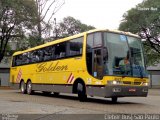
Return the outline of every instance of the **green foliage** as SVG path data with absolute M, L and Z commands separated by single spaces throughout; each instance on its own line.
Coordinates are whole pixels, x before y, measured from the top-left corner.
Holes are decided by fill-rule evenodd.
M 34 0 L 0 0 L 0 6 L 1 4 L 0 11 L 3 12 L 6 7 L 12 11 L 12 19 L 10 21 L 14 22 L 16 26 L 16 32 L 19 32 L 23 30 L 24 33 L 26 31 L 23 29 L 33 29 L 33 25 L 35 24 L 36 20 L 35 18 L 37 14 L 36 12 L 36 8 Z M 3 17 L 2 15 L 1 17 Z
M 0 63 L 3 58 L 6 52 L 7 51 L 9 50 L 7 46 L 8 42 L 9 41 L 13 41 L 14 39 L 17 43 L 23 39 L 23 37 L 27 35 L 28 34 L 32 34 L 31 30 L 32 31 L 33 30 L 36 23 L 36 16 L 37 14 L 35 1 L 33 0 L 0 0 Z M 27 32 L 31 31 L 30 32 L 30 33 Z M 15 39 L 16 38 L 18 39 Z
M 159 53 L 157 53 L 154 49 L 150 49 L 152 48 L 148 45 L 147 41 L 144 41 L 143 44 L 144 44 L 144 48 L 145 54 L 147 61 L 147 66 L 149 66 L 154 65 L 159 63 L 160 56 Z
M 136 6 L 136 7 L 129 10 L 123 15 L 123 19 L 120 25 L 119 24 L 119 29 L 123 31 L 131 32 L 136 34 L 139 33 L 143 33 L 145 37 L 146 41 L 142 43 L 144 43 L 145 51 L 147 55 L 148 59 L 148 65 L 154 64 L 160 61 L 160 43 L 159 39 L 160 33 L 160 0 L 144 0 L 144 1 Z
M 81 23 L 81 21 L 74 18 L 70 16 L 66 17 L 65 17 L 62 22 L 59 23 L 54 31 L 56 37 L 58 38 L 70 36 L 76 34 L 87 31 L 93 29 L 95 29 L 95 27 Z
M 160 1 L 158 0 L 144 0 L 143 2 L 139 4 L 134 8 L 133 8 L 128 11 L 123 15 L 123 19 L 119 27 L 119 29 L 125 31 L 129 31 L 135 33 L 139 32 L 139 30 L 141 27 L 141 26 L 145 27 L 149 26 L 153 23 L 154 23 L 155 20 L 160 19 Z

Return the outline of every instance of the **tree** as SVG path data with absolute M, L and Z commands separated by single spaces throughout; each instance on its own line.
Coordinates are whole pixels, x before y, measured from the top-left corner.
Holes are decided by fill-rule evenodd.
M 81 23 L 81 21 L 74 18 L 70 16 L 63 18 L 63 21 L 56 25 L 56 26 L 53 32 L 54 34 L 54 39 L 66 37 L 76 34 L 87 31 L 93 29 L 94 29 L 96 28 L 90 25 L 87 25 L 83 23 Z
M 127 31 L 138 34 L 144 39 L 146 39 L 147 40 L 143 42 L 145 47 L 145 50 L 148 56 L 150 62 L 149 63 L 149 64 L 153 64 L 159 62 L 160 60 L 160 15 L 160 5 L 159 7 L 160 1 L 158 0 L 144 0 L 144 1 L 136 6 L 136 7 L 129 10 L 123 15 L 123 19 L 119 27 L 120 30 Z
M 37 23 L 36 27 L 37 35 L 37 39 L 41 40 L 39 41 L 40 43 L 38 44 L 44 43 L 44 41 L 42 39 L 42 34 L 43 36 L 45 32 L 46 35 L 45 30 L 46 32 L 47 28 L 51 29 L 50 24 L 51 20 L 53 16 L 62 6 L 63 4 L 64 6 L 65 0 L 35 0 L 36 4 L 37 14 Z
M 1 62 L 5 54 L 5 53 L 7 46 L 9 40 L 11 40 L 16 37 L 23 37 L 26 31 L 30 29 L 33 29 L 35 17 L 35 13 L 33 12 L 35 7 L 34 5 L 35 5 L 33 0 L 28 1 L 24 0 L 0 0 L 0 62 Z

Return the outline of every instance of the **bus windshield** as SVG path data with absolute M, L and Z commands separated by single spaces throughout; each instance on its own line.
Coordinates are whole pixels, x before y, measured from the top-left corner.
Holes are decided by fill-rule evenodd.
M 114 33 L 109 33 L 105 32 L 104 35 L 104 47 L 106 47 L 108 51 L 108 59 L 106 63 L 105 61 L 105 65 L 104 74 L 107 75 L 126 76 L 141 77 L 147 77 L 146 70 L 145 72 L 144 58 L 143 54 L 141 41 L 139 38 L 133 37 L 128 36 Z

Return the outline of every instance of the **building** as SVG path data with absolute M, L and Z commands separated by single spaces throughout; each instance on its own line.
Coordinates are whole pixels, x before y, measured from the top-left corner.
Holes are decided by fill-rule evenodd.
M 4 59 L 0 64 L 0 86 L 9 86 L 9 73 L 10 69 L 8 59 L 7 61 L 5 57 Z
M 9 86 L 9 79 L 10 67 L 10 63 L 11 55 L 8 55 L 8 57 L 5 56 L 1 62 L 0 65 L 0 86 Z M 12 51 L 15 51 L 17 47 L 18 42 L 16 41 L 9 41 L 8 43 L 10 46 Z
M 150 83 L 150 87 L 153 88 L 160 88 L 160 64 L 156 64 L 158 65 L 152 66 L 147 67 L 148 73 L 149 71 Z

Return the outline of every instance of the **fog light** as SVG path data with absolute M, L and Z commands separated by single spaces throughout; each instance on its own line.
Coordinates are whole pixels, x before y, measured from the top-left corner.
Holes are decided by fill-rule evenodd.
M 111 81 L 107 81 L 108 85 L 121 85 L 123 83 L 120 81 L 115 80 Z
M 148 92 L 148 89 L 145 88 L 141 91 L 145 92 Z
M 112 91 L 115 92 L 121 92 L 121 88 L 113 88 Z

